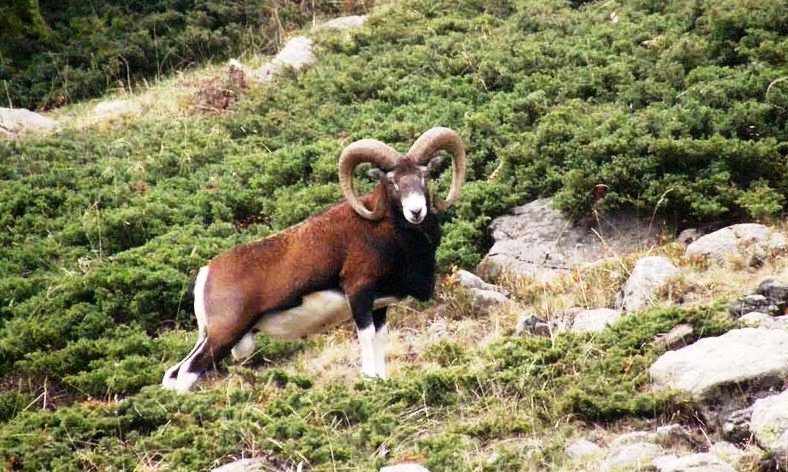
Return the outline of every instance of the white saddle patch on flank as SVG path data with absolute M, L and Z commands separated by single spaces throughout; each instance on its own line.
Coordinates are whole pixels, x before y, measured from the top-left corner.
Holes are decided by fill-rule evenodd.
M 310 334 L 314 334 L 351 319 L 352 315 L 347 298 L 343 292 L 336 290 L 326 290 L 311 293 L 304 296 L 302 300 L 302 304 L 287 310 L 269 313 L 265 314 L 256 325 L 256 329 L 278 339 L 287 340 L 295 340 Z M 374 309 L 385 307 L 400 300 L 396 297 L 383 297 L 375 300 Z

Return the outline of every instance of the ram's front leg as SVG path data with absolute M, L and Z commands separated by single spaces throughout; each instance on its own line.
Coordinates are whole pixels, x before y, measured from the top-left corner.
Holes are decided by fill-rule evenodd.
M 357 329 L 361 352 L 361 371 L 364 376 L 371 377 L 377 377 L 375 350 L 375 343 L 376 331 L 373 319 L 374 291 L 370 288 L 363 288 L 347 293 L 351 310 Z
M 388 341 L 387 314 L 387 307 L 383 307 L 374 310 L 372 315 L 375 334 L 373 344 L 373 351 L 375 372 L 376 376 L 382 379 L 387 379 L 386 364 L 386 353 Z

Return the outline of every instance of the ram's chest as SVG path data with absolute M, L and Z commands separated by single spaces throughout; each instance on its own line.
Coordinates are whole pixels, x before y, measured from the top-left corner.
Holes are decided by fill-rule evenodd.
M 343 292 L 336 290 L 326 290 L 310 293 L 303 297 L 301 305 L 285 310 L 264 314 L 255 326 L 256 330 L 263 332 L 274 338 L 285 340 L 293 340 L 324 331 L 328 328 L 339 324 L 353 318 L 347 298 Z M 399 301 L 396 297 L 383 297 L 375 300 L 375 309 L 380 308 Z

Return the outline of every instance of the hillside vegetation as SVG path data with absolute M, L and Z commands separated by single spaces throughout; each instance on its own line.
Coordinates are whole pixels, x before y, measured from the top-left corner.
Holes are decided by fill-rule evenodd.
M 788 192 L 788 38 L 788 6 L 780 0 L 658 1 L 592 3 L 532 0 L 507 2 L 406 0 L 377 7 L 365 27 L 351 32 L 316 32 L 319 62 L 304 72 L 285 74 L 274 87 L 248 90 L 234 112 L 218 116 L 193 113 L 128 120 L 117 126 L 65 127 L 56 134 L 0 143 L 0 441 L 0 453 L 10 470 L 203 469 L 246 455 L 265 455 L 282 466 L 301 463 L 319 470 L 377 467 L 395 460 L 415 458 L 434 470 L 535 470 L 561 466 L 561 446 L 576 426 L 592 422 L 615 425 L 680 414 L 691 416 L 692 403 L 670 393 L 648 391 L 647 367 L 660 351 L 649 341 L 679 323 L 692 323 L 698 336 L 715 335 L 731 327 L 718 305 L 654 310 L 628 319 L 599 336 L 564 334 L 552 339 L 518 338 L 490 321 L 474 320 L 466 302 L 447 283 L 435 303 L 397 308 L 393 328 L 419 334 L 435 318 L 471 328 L 457 339 L 423 343 L 418 351 L 401 355 L 400 366 L 391 381 L 365 383 L 308 366 L 311 358 L 328 354 L 326 344 L 337 343 L 347 350 L 337 362 L 354 363 L 350 330 L 293 344 L 257 339 L 262 347 L 252 360 L 193 396 L 178 396 L 157 387 L 165 368 L 186 354 L 195 340 L 195 321 L 181 305 L 191 276 L 211 257 L 236 244 L 271 234 L 340 200 L 335 164 L 343 147 L 356 138 L 375 137 L 402 150 L 425 129 L 438 125 L 456 128 L 467 142 L 469 165 L 462 201 L 443 218 L 444 240 L 438 256 L 443 271 L 475 265 L 485 250 L 487 224 L 515 204 L 552 194 L 560 208 L 576 216 L 623 206 L 661 215 L 679 228 L 692 223 L 782 217 Z M 539 287 L 515 293 L 524 304 L 551 297 Z M 538 438 L 543 444 L 534 454 L 503 446 Z M 605 268 L 581 275 L 578 288 L 605 279 Z M 445 192 L 451 176 L 443 174 L 435 191 Z M 480 344 L 479 329 L 499 334 Z M 607 193 L 598 200 L 592 189 L 607 184 Z

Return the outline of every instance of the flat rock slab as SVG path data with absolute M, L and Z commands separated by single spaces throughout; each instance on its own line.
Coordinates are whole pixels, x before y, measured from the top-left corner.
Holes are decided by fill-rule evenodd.
M 760 399 L 754 403 L 750 425 L 751 430 L 757 442 L 761 447 L 777 456 L 788 465 L 788 391 L 779 394 Z
M 727 258 L 738 255 L 746 259 L 747 264 L 753 264 L 767 256 L 770 251 L 788 249 L 788 237 L 761 224 L 748 223 L 733 225 L 719 230 L 699 238 L 687 246 L 685 255 L 689 257 L 698 257 L 705 258 L 716 264 L 724 264 Z
M 650 368 L 650 375 L 656 387 L 682 390 L 701 400 L 709 400 L 714 398 L 715 394 L 727 387 L 734 385 L 764 388 L 782 383 L 784 377 L 788 375 L 788 332 L 778 330 L 746 328 L 733 330 L 721 336 L 701 339 L 690 345 L 678 350 L 665 352 Z
M 513 209 L 513 215 L 504 216 L 494 219 L 490 227 L 494 244 L 479 266 L 479 272 L 485 279 L 495 279 L 505 272 L 520 276 L 528 276 L 540 281 L 547 281 L 573 268 L 591 263 L 622 253 L 642 248 L 650 237 L 648 222 L 624 213 L 608 216 L 599 223 L 591 220 L 573 222 L 553 207 L 553 199 L 539 199 Z M 651 230 L 651 235 L 657 234 L 655 224 Z

